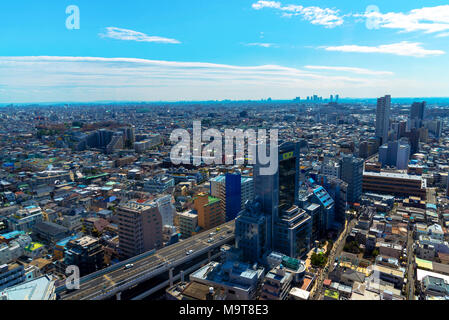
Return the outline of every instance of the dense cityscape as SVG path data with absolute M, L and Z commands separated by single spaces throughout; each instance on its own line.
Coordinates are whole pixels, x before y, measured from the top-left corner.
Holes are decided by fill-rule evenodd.
M 287 101 L 227 101 L 171 103 L 8 105 L 0 109 L 0 296 L 4 300 L 425 300 L 449 299 L 449 134 L 449 104 L 412 99 L 412 103 L 397 102 L 388 94 L 374 102 L 355 100 L 348 102 L 336 95 L 324 99 L 316 95 Z M 170 136 L 178 128 L 192 132 L 193 122 L 200 120 L 203 132 L 209 128 L 253 130 L 263 129 L 279 131 L 278 168 L 273 175 L 261 175 L 256 164 L 234 162 L 226 164 L 175 164 L 169 155 L 175 144 Z
M 449 293 L 449 4 L 443 0 L 337 0 L 255 0 L 197 1 L 105 0 L 35 1 L 0 1 L 0 306 L 19 317 L 62 316 L 114 318 L 120 315 L 183 320 L 231 318 L 278 319 L 285 313 L 287 317 L 356 317 L 377 316 L 395 318 L 416 317 L 415 310 L 444 315 Z

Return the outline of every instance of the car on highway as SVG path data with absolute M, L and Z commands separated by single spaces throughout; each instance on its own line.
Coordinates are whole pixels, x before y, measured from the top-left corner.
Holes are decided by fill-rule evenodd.
M 221 230 L 221 228 L 217 227 L 216 230 L 217 232 Z
M 133 268 L 135 266 L 132 264 L 126 264 L 124 268 L 126 270 Z
M 186 253 L 186 255 L 189 255 L 193 253 L 193 250 L 188 250 Z
M 211 237 L 217 234 L 213 232 L 212 232 L 210 233 L 209 234 L 210 238 Z
M 214 238 L 209 238 L 207 242 L 210 243 L 214 241 Z
M 228 230 L 227 233 L 228 234 L 232 233 L 232 230 Z
M 221 237 L 220 235 L 220 240 L 224 240 L 225 238 L 225 236 L 223 234 Z

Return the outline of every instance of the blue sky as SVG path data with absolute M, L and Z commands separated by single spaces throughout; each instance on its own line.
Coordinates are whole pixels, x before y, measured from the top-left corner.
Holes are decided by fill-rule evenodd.
M 259 99 L 270 97 L 274 99 L 292 99 L 297 96 L 339 94 L 343 97 L 373 97 L 390 94 L 394 97 L 425 96 L 449 96 L 449 5 L 443 1 L 424 1 L 403 0 L 387 1 L 324 1 L 192 0 L 165 0 L 92 1 L 17 0 L 0 2 L 0 103 L 117 100 L 150 101 L 158 100 Z M 80 29 L 66 29 L 66 8 L 71 5 L 79 7 Z

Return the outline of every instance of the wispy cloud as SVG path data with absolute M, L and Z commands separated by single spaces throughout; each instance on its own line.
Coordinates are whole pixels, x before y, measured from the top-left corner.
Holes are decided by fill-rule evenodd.
M 315 7 L 317 6 L 304 7 L 300 5 L 292 5 L 292 4 L 283 6 L 281 2 L 273 1 L 268 1 L 260 0 L 252 4 L 252 8 L 256 10 L 260 10 L 264 8 L 269 8 L 279 10 L 282 12 L 282 16 L 285 17 L 300 16 L 307 21 L 315 25 L 322 25 L 328 28 L 332 28 L 344 24 L 344 18 L 337 9 L 325 8 Z
M 261 43 L 257 42 L 255 43 L 247 43 L 244 45 L 249 46 L 255 46 L 267 48 L 273 47 L 277 47 L 278 46 L 272 43 Z
M 229 99 L 248 99 L 266 97 L 295 97 L 299 94 L 305 94 L 318 88 L 324 92 L 338 90 L 343 93 L 354 88 L 367 88 L 380 87 L 378 75 L 359 72 L 360 76 L 347 74 L 348 70 L 357 75 L 354 68 L 348 67 L 332 74 L 326 74 L 325 70 L 309 68 L 300 69 L 276 65 L 243 66 L 200 62 L 163 61 L 132 58 L 76 57 L 44 56 L 28 56 L 26 57 L 0 57 L 0 87 L 7 89 L 7 94 L 0 97 L 0 101 L 12 102 L 31 101 L 69 101 L 116 100 L 178 100 Z
M 114 27 L 107 27 L 105 33 L 100 33 L 99 35 L 104 38 L 110 38 L 114 39 L 132 41 L 145 42 L 162 43 L 173 44 L 177 44 L 182 43 L 175 39 L 166 38 L 157 36 L 150 36 L 144 33 L 132 30 L 125 29 Z
M 440 33 L 435 36 L 435 37 L 440 38 L 445 37 L 449 37 L 449 32 L 444 32 L 446 33 Z
M 340 46 L 331 46 L 321 47 L 328 51 L 348 52 L 367 53 L 376 53 L 391 54 L 401 56 L 423 57 L 432 56 L 436 56 L 445 54 L 445 52 L 441 50 L 429 50 L 422 47 L 422 43 L 415 42 L 401 41 L 403 42 L 390 44 L 375 46 L 346 45 Z
M 440 5 L 442 6 L 426 7 L 415 9 L 405 13 L 403 12 L 390 12 L 386 13 L 376 12 L 367 12 L 363 14 L 356 14 L 355 17 L 364 17 L 376 23 L 379 28 L 397 29 L 403 32 L 422 31 L 426 33 L 435 33 L 449 30 L 449 5 Z
M 306 65 L 308 66 L 304 66 L 304 68 L 314 70 L 324 70 L 329 71 L 346 72 L 365 75 L 386 76 L 392 75 L 395 73 L 388 71 L 381 71 L 373 70 L 362 68 L 352 67 L 330 66 L 324 66 Z

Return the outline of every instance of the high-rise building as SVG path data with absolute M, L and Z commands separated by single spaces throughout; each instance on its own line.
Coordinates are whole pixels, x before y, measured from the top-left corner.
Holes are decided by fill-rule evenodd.
M 320 184 L 325 188 L 335 202 L 335 222 L 344 225 L 346 218 L 347 193 L 348 184 L 342 180 L 332 177 L 326 177 Z
M 414 128 L 412 128 L 411 131 L 406 133 L 407 138 L 408 137 L 411 148 L 411 155 L 412 155 L 419 152 L 419 144 L 420 132 L 418 129 Z
M 282 144 L 278 148 L 278 166 L 276 172 L 271 175 L 264 175 L 260 174 L 261 165 L 258 162 L 254 167 L 255 196 L 260 198 L 263 212 L 267 217 L 268 229 L 272 231 L 268 236 L 268 241 L 273 249 L 281 252 L 292 257 L 302 256 L 309 249 L 310 245 L 311 221 L 310 217 L 301 209 L 297 207 L 300 176 L 299 162 L 300 142 L 287 142 Z
M 391 102 L 391 98 L 390 94 L 385 96 L 377 99 L 376 123 L 376 128 L 375 133 L 376 137 L 381 139 L 382 145 L 388 141 L 389 126 L 390 116 Z
M 156 199 L 156 201 L 157 205 L 162 218 L 162 222 L 163 226 L 173 226 L 174 224 L 174 216 L 176 212 L 175 208 L 172 202 L 172 197 L 171 195 L 167 195 Z
M 400 170 L 408 169 L 408 165 L 410 157 L 410 144 L 406 143 L 400 141 L 399 145 L 398 146 L 397 155 L 396 168 Z
M 424 127 L 426 127 L 431 134 L 437 139 L 438 139 L 441 137 L 442 131 L 442 126 L 443 122 L 440 120 L 426 120 L 428 121 L 424 121 Z
M 226 175 L 221 175 L 210 180 L 210 192 L 212 196 L 220 199 L 222 209 L 226 214 L 226 222 L 235 219 L 240 211 L 244 209 L 246 201 L 254 199 L 254 187 L 253 178 L 242 176 L 239 174 L 231 174 L 227 173 Z
M 363 159 L 357 158 L 353 156 L 349 155 L 343 155 L 342 162 L 342 168 L 341 179 L 348 184 L 347 193 L 347 201 L 351 203 L 355 203 L 359 200 L 362 193 L 363 167 L 364 163 Z
M 449 196 L 449 175 L 448 173 L 447 180 L 446 195 L 448 198 Z
M 138 201 L 129 201 L 128 203 L 121 205 L 117 208 L 117 212 L 119 223 L 119 249 L 121 258 L 129 258 L 162 246 L 162 218 L 156 203 L 152 202 L 139 203 Z
M 379 148 L 379 162 L 384 166 L 393 166 L 400 170 L 407 169 L 408 165 L 408 162 L 410 158 L 410 146 L 406 138 L 402 138 L 396 141 L 391 141 L 387 144 L 384 145 Z
M 267 224 L 267 216 L 262 211 L 262 207 L 260 199 L 256 198 L 255 200 L 247 202 L 244 210 L 241 211 L 235 222 L 235 235 L 236 247 L 241 250 L 243 260 L 251 262 L 262 261 L 264 255 L 267 250 L 270 249 L 267 236 L 272 230 L 268 230 L 269 224 Z
M 321 186 L 319 186 L 313 190 L 314 197 L 312 198 L 314 203 L 316 203 L 321 206 L 324 213 L 324 224 L 325 230 L 336 229 L 334 228 L 335 220 L 335 203 L 333 199 L 326 190 L 326 189 Z
M 274 229 L 273 250 L 275 250 L 285 254 L 291 257 L 303 257 L 309 252 L 311 243 L 311 235 L 312 219 L 304 210 L 295 205 L 288 207 L 280 207 L 280 219 L 274 223 L 273 227 Z
M 412 121 L 412 126 L 415 128 L 419 128 L 422 126 L 425 114 L 425 110 L 426 102 L 414 102 L 411 107 L 410 112 L 410 118 Z

